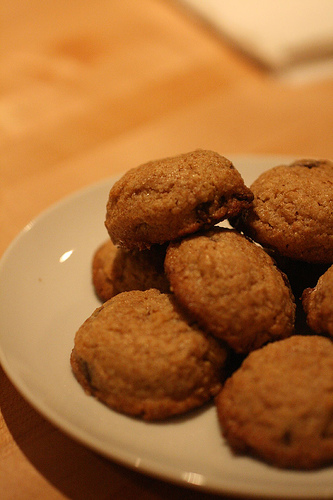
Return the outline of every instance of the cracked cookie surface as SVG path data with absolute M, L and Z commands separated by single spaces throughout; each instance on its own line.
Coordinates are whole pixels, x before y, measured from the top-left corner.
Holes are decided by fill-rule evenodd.
M 186 412 L 202 405 L 216 395 L 221 388 L 223 373 L 227 352 L 215 339 L 202 332 L 196 324 L 189 322 L 170 294 L 163 294 L 155 289 L 145 291 L 133 291 L 120 293 L 106 302 L 91 315 L 77 331 L 71 357 L 71 366 L 77 379 L 87 393 L 94 396 L 113 409 L 123 413 L 149 420 L 158 420 Z
M 327 160 L 299 160 L 289 165 L 277 166 L 265 172 L 250 186 L 254 196 L 252 207 L 238 218 L 231 220 L 231 224 L 264 246 L 275 250 L 284 256 L 299 260 L 316 263 L 333 263 L 333 163 Z
M 165 260 L 165 269 L 172 290 L 181 304 L 205 329 L 224 341 L 237 352 L 247 353 L 269 341 L 289 336 L 293 333 L 295 316 L 295 302 L 286 277 L 278 270 L 270 256 L 261 248 L 236 231 L 217 227 L 207 232 L 190 236 L 178 242 L 171 243 L 168 248 Z
M 237 453 L 254 455 L 278 467 L 302 469 L 313 469 L 333 462 L 333 343 L 327 338 L 316 336 L 296 336 L 275 342 L 249 354 L 241 366 L 227 381 L 216 399 L 216 405 L 222 432 L 233 450 Z
M 109 194 L 105 224 L 112 241 L 117 245 L 132 249 L 147 249 L 153 244 L 161 244 L 194 232 L 204 227 L 209 227 L 220 221 L 236 215 L 243 209 L 249 206 L 253 198 L 251 191 L 246 187 L 240 174 L 229 160 L 215 152 L 206 150 L 197 150 L 192 152 L 149 162 L 127 172 L 111 189 Z

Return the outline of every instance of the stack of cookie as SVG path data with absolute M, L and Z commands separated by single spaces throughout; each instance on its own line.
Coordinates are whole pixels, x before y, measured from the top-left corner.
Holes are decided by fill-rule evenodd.
M 129 171 L 112 187 L 109 195 L 105 224 L 110 237 L 95 253 L 92 266 L 95 291 L 103 303 L 76 332 L 71 359 L 73 372 L 84 389 L 117 411 L 149 420 L 162 419 L 194 409 L 214 398 L 222 431 L 234 450 L 255 454 L 279 466 L 311 468 L 333 460 L 333 402 L 326 395 L 333 392 L 333 346 L 330 340 L 313 333 L 333 334 L 333 313 L 329 298 L 333 280 L 332 270 L 314 289 L 302 280 L 304 306 L 313 335 L 298 329 L 299 297 L 297 265 L 314 266 L 322 273 L 333 261 L 333 164 L 329 162 L 298 162 L 289 166 L 277 167 L 264 174 L 248 189 L 240 174 L 229 160 L 212 151 L 198 150 L 193 152 L 147 163 Z M 316 407 L 303 403 L 311 390 L 310 378 L 316 375 Z M 230 220 L 231 227 L 222 227 L 219 222 Z M 321 451 L 319 436 L 326 437 Z M 236 358 L 242 364 L 235 366 L 230 362 Z M 299 405 L 293 413 L 293 402 Z

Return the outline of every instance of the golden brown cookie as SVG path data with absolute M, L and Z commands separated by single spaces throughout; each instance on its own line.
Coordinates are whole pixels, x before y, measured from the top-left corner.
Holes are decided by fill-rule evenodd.
M 275 342 L 249 354 L 241 366 L 227 381 L 216 399 L 217 412 L 223 434 L 233 450 L 237 453 L 254 455 L 278 467 L 302 469 L 313 469 L 333 462 L 333 345 L 330 339 L 318 336 L 294 336 Z
M 295 305 L 291 291 L 284 275 L 278 270 L 270 256 L 261 248 L 236 231 L 217 227 L 207 232 L 195 235 L 169 245 L 165 260 L 165 268 L 172 290 L 181 304 L 196 320 L 205 329 L 224 341 L 236 351 L 245 353 L 257 348 L 269 341 L 287 337 L 293 333 L 295 314 Z
M 110 190 L 105 224 L 111 238 L 116 245 L 132 249 L 147 249 L 153 244 L 161 244 L 212 225 L 222 220 L 235 215 L 249 206 L 253 198 L 251 191 L 245 186 L 242 177 L 229 160 L 212 151 L 199 150 L 189 153 L 150 162 L 128 171 Z
M 155 289 L 145 291 L 133 291 L 120 293 L 106 302 L 91 315 L 77 331 L 71 358 L 72 369 L 79 382 L 87 392 L 100 400 L 113 409 L 148 420 L 157 420 L 183 413 L 200 406 L 217 394 L 221 387 L 222 373 L 226 358 L 226 350 L 220 346 L 216 340 L 206 335 L 194 324 L 188 322 L 170 294 L 163 294 Z
M 315 287 L 305 289 L 302 295 L 302 303 L 305 311 L 308 324 L 316 333 L 326 333 L 333 337 L 333 265 L 319 278 Z
M 305 334 L 308 333 L 314 333 L 307 323 L 304 309 L 302 303 L 302 294 L 306 288 L 313 288 L 316 284 L 320 276 L 326 272 L 329 266 L 328 264 L 309 263 L 304 261 L 300 261 L 281 256 L 275 252 L 270 252 L 270 254 L 275 261 L 278 267 L 287 277 L 289 282 L 295 299 L 296 307 L 295 329 L 295 333 Z
M 161 245 L 154 246 L 147 250 L 139 251 L 128 251 L 117 247 L 109 240 L 101 245 L 94 253 L 92 265 L 92 279 L 94 288 L 99 298 L 104 302 L 120 292 L 134 290 L 146 290 L 150 288 L 156 288 L 165 293 L 169 291 L 169 284 L 164 272 L 164 262 L 166 247 Z
M 333 263 L 333 163 L 327 160 L 300 160 L 288 165 L 277 166 L 265 172 L 250 186 L 255 198 L 251 208 L 238 218 L 229 220 L 232 225 L 246 234 L 265 247 L 274 249 L 284 256 L 303 261 L 315 263 Z

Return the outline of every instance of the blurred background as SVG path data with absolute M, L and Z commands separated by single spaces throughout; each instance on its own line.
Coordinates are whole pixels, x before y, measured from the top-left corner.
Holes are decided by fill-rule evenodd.
M 333 6 L 331 1 L 252 1 L 141 0 L 53 1 L 32 0 L 28 1 L 2 0 L 1 87 L 0 127 L 1 133 L 1 166 L 7 176 L 19 161 L 22 165 L 22 176 L 46 167 L 51 168 L 78 155 L 85 156 L 93 152 L 100 157 L 105 149 L 113 168 L 120 170 L 128 166 L 126 155 L 135 149 L 138 161 L 199 147 L 215 148 L 222 153 L 283 153 L 320 155 L 332 153 L 332 149 L 326 149 L 331 134 L 333 117 L 332 84 L 333 70 L 310 76 L 297 72 L 289 80 L 285 74 L 308 58 L 333 57 Z M 327 119 L 327 136 L 317 131 L 316 124 Z M 285 141 L 293 133 L 294 142 Z M 286 41 L 279 46 L 278 36 Z M 309 32 L 309 41 L 303 36 Z

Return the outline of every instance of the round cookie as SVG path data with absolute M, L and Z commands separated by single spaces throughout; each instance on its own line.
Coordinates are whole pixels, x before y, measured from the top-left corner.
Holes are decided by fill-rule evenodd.
M 71 356 L 71 365 L 76 378 L 86 391 L 117 411 L 148 420 L 157 420 L 183 413 L 200 406 L 217 394 L 221 387 L 222 374 L 226 358 L 226 350 L 220 346 L 215 339 L 206 335 L 195 325 L 188 322 L 170 294 L 163 294 L 154 288 L 147 291 L 133 291 L 120 293 L 106 302 L 91 315 L 77 331 Z
M 292 292 L 294 296 L 296 305 L 295 333 L 305 334 L 309 333 L 313 333 L 313 331 L 309 326 L 306 320 L 306 316 L 302 302 L 302 295 L 305 289 L 309 288 L 313 288 L 316 284 L 320 276 L 328 269 L 329 265 L 325 264 L 310 263 L 281 256 L 275 252 L 270 252 L 266 249 L 270 254 L 276 263 L 277 267 L 286 275 L 290 284 Z
M 199 150 L 177 156 L 149 162 L 127 172 L 110 190 L 105 224 L 112 241 L 117 245 L 132 249 L 147 249 L 153 244 L 161 244 L 194 232 L 203 227 L 211 226 L 224 219 L 234 216 L 249 206 L 253 198 L 251 191 L 246 187 L 240 174 L 229 160 L 212 151 Z
M 294 331 L 295 309 L 295 302 L 286 278 L 277 268 L 269 255 L 261 248 L 236 231 L 217 227 L 207 232 L 195 235 L 169 245 L 165 260 L 165 268 L 171 288 L 178 300 L 203 328 L 224 341 L 238 353 L 246 353 L 261 346 L 267 342 L 290 336 Z
M 279 467 L 301 469 L 313 469 L 333 462 L 333 345 L 330 339 L 318 336 L 304 336 L 300 335 L 272 343 L 249 354 L 239 369 L 232 374 L 215 400 L 218 417 L 222 432 L 230 446 L 236 453 L 251 454 Z
M 306 316 L 307 322 L 311 329 L 317 333 L 326 333 L 333 337 L 333 265 L 319 278 L 315 287 L 305 289 L 302 295 L 302 303 Z
M 169 291 L 169 284 L 164 272 L 165 246 L 154 246 L 147 250 L 139 251 L 129 251 L 116 247 L 110 239 L 98 247 L 94 254 L 92 264 L 92 279 L 94 288 L 98 297 L 104 302 L 120 292 L 134 290 L 146 290 L 150 288 L 156 288 L 165 293 Z
M 277 166 L 263 173 L 251 186 L 254 197 L 252 207 L 238 218 L 229 220 L 232 225 L 246 234 L 265 247 L 274 249 L 282 255 L 291 258 L 314 263 L 333 263 L 333 163 L 327 160 L 300 160 L 288 165 Z

